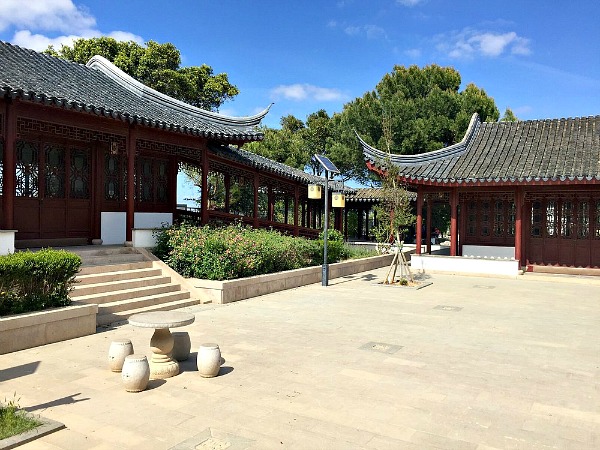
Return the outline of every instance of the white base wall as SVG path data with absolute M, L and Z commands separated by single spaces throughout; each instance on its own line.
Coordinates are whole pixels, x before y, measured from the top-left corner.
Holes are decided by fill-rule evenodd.
M 417 255 L 413 254 L 411 257 L 411 269 L 424 272 L 440 272 L 462 274 L 491 275 L 514 277 L 518 276 L 521 272 L 519 265 L 519 261 L 512 259 L 493 259 L 462 257 L 431 255 Z
M 471 245 L 462 245 L 462 253 L 463 257 L 489 258 L 510 259 L 514 259 L 515 255 L 515 247 L 505 246 L 493 246 Z
M 126 239 L 126 212 L 101 212 L 101 233 L 102 245 L 123 245 Z
M 152 230 L 167 225 L 172 225 L 173 221 L 173 213 L 150 213 L 136 212 L 134 215 L 134 229 L 132 233 L 133 247 L 155 247 L 154 240 L 152 236 Z M 101 212 L 101 233 L 102 245 L 124 245 L 126 238 L 126 212 Z M 137 246 L 136 243 L 136 233 L 137 237 Z
M 14 248 L 16 230 L 0 230 L 0 255 L 4 255 L 14 253 L 15 247 Z

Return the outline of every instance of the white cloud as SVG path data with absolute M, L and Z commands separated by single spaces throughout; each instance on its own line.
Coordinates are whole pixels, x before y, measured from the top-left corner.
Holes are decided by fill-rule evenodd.
M 405 6 L 411 7 L 415 6 L 420 3 L 421 3 L 425 0 L 396 0 L 397 3 L 402 5 Z
M 384 29 L 378 26 L 370 24 L 360 26 L 348 26 L 343 29 L 345 33 L 350 36 L 365 36 L 369 39 L 373 39 L 386 38 L 386 33 Z
M 95 27 L 96 21 L 94 17 L 88 13 L 85 9 L 75 6 L 71 0 L 49 0 L 39 1 L 31 0 L 27 1 L 19 0 L 2 0 L 2 14 L 0 17 L 0 31 L 3 31 L 12 26 L 21 29 L 25 28 L 43 30 L 51 30 L 63 32 L 79 32 L 90 29 Z
M 529 39 L 518 36 L 516 32 L 512 31 L 506 33 L 484 32 L 466 28 L 461 31 L 453 33 L 449 35 L 441 35 L 436 38 L 439 43 L 436 48 L 452 58 L 458 59 L 465 58 L 472 58 L 479 55 L 490 57 L 497 57 L 503 54 L 508 53 L 519 55 L 527 55 L 531 53 Z
M 343 100 L 345 97 L 339 90 L 330 88 L 325 88 L 307 84 L 293 84 L 291 85 L 280 85 L 271 90 L 271 96 L 274 98 L 283 98 L 288 100 L 297 101 L 313 100 L 320 101 L 332 101 Z
M 409 57 L 414 59 L 420 57 L 422 53 L 420 49 L 416 48 L 412 48 L 414 49 L 409 49 L 404 51 L 404 54 Z
M 71 45 L 75 39 L 108 36 L 123 41 L 132 40 L 142 45 L 144 41 L 142 37 L 129 32 L 115 31 L 104 33 L 96 29 L 96 19 L 85 9 L 74 4 L 72 0 L 31 0 L 27 1 L 19 0 L 1 0 L 2 13 L 0 17 L 0 32 L 10 28 L 16 29 L 11 42 L 17 45 L 39 51 L 44 51 L 50 44 L 59 49 L 62 45 Z

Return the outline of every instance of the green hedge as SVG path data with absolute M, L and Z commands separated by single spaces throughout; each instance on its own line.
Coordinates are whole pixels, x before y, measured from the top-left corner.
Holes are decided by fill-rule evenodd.
M 186 224 L 169 228 L 164 228 L 157 233 L 157 246 L 154 250 L 154 254 L 183 276 L 215 280 L 225 280 L 270 273 L 322 264 L 323 256 L 323 246 L 322 235 L 320 240 L 308 240 L 303 238 L 287 236 L 273 230 L 257 229 L 236 225 L 221 228 L 199 227 Z M 328 233 L 328 260 L 331 264 L 349 256 L 341 234 L 331 229 Z
M 0 316 L 41 310 L 71 304 L 68 295 L 81 264 L 81 260 L 78 255 L 61 250 L 44 249 L 36 252 L 29 251 L 0 256 Z

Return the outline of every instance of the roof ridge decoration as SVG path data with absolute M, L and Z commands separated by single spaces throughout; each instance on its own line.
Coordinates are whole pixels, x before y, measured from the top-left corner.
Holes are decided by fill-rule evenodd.
M 470 122 L 464 137 L 460 142 L 441 149 L 415 155 L 396 155 L 387 153 L 369 145 L 362 139 L 355 129 L 355 133 L 363 148 L 363 153 L 368 160 L 376 161 L 379 160 L 383 161 L 389 159 L 391 163 L 404 166 L 411 166 L 418 165 L 460 156 L 466 151 L 469 143 L 479 128 L 481 123 L 478 114 L 474 113 L 471 118 Z
M 139 97 L 150 101 L 162 107 L 166 107 L 197 118 L 223 124 L 228 124 L 234 126 L 257 126 L 269 111 L 273 103 L 256 115 L 243 117 L 233 117 L 220 114 L 193 106 L 169 96 L 149 87 L 138 81 L 117 67 L 107 59 L 99 55 L 95 55 L 88 62 L 86 66 L 92 69 L 98 70 L 110 78 L 124 88 Z

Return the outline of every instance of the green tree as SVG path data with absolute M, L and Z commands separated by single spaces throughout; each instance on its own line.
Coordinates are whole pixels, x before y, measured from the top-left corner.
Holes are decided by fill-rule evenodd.
M 281 129 L 274 129 L 263 126 L 262 130 L 264 137 L 262 141 L 254 141 L 249 143 L 244 146 L 245 149 L 254 153 L 299 169 L 304 170 L 310 159 L 309 155 L 303 147 L 302 135 L 306 127 L 303 122 L 292 115 L 288 115 L 280 119 Z
M 510 108 L 507 107 L 501 119 L 500 118 L 500 122 L 518 122 L 519 120 Z
M 333 162 L 344 170 L 344 175 L 366 183 L 370 178 L 363 160 L 361 148 L 354 133 L 355 129 L 369 144 L 393 154 L 417 154 L 438 149 L 460 141 L 463 137 L 473 112 L 478 112 L 482 121 L 497 121 L 500 115 L 493 99 L 487 96 L 484 90 L 470 83 L 460 92 L 461 76 L 454 68 L 431 65 L 422 68 L 395 66 L 392 72 L 385 75 L 373 90 L 345 105 L 342 112 L 333 116 L 334 130 L 327 151 Z
M 205 65 L 180 68 L 181 58 L 179 50 L 171 43 L 160 44 L 154 41 L 149 41 L 144 47 L 132 41 L 126 42 L 119 41 L 109 37 L 86 39 L 82 38 L 75 40 L 72 47 L 63 45 L 57 51 L 53 46 L 49 46 L 45 53 L 83 64 L 85 64 L 95 55 L 103 56 L 129 75 L 144 84 L 160 92 L 178 99 L 194 106 L 208 110 L 217 111 L 222 104 L 236 96 L 239 92 L 238 88 L 229 82 L 227 74 L 223 73 L 214 75 L 212 67 Z

